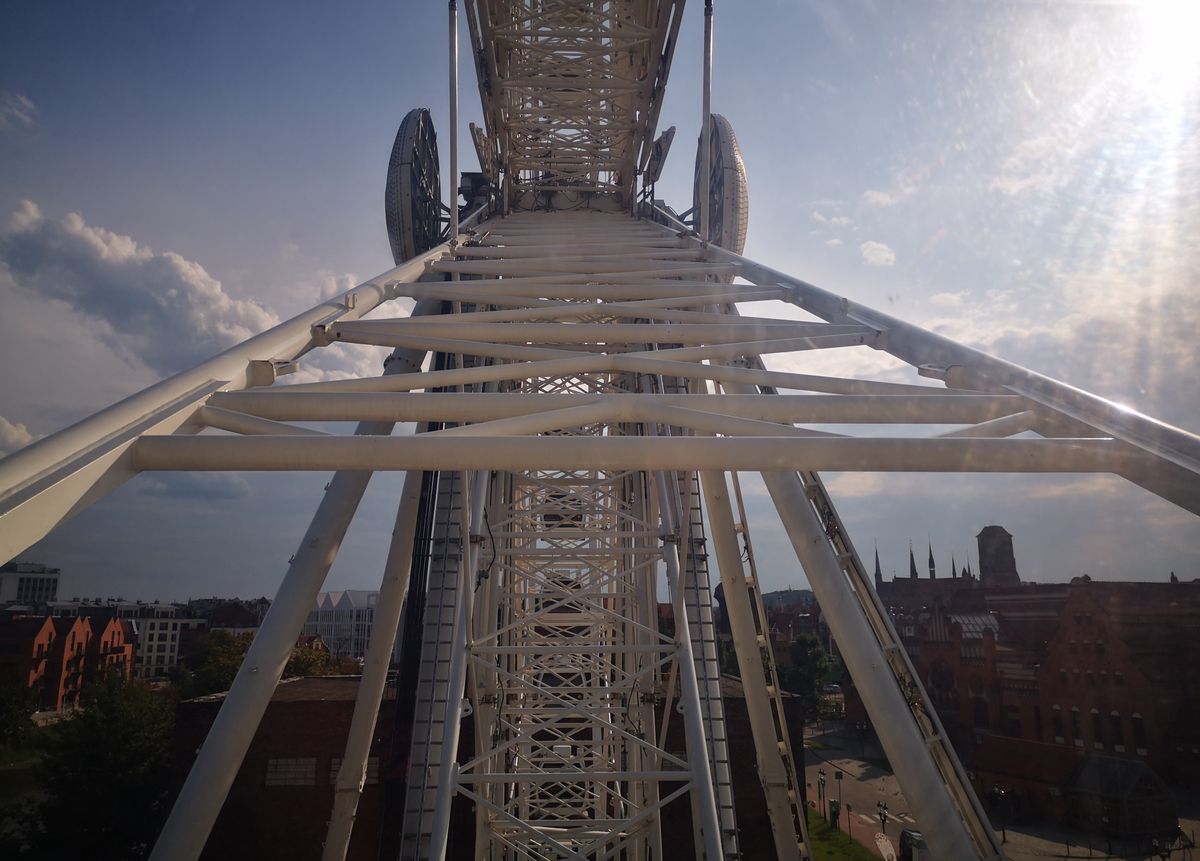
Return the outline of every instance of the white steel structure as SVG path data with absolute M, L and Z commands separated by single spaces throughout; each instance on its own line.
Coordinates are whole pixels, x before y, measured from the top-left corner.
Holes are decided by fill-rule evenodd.
M 726 121 L 706 118 L 697 167 L 698 232 L 666 212 L 634 203 L 636 169 L 659 170 L 653 139 L 683 0 L 475 0 L 466 4 L 487 128 L 474 131 L 485 181 L 473 213 L 460 224 L 454 203 L 447 242 L 432 248 L 419 237 L 437 234 L 436 151 L 402 133 L 389 177 L 389 206 L 408 207 L 392 223 L 415 256 L 347 293 L 0 462 L 0 549 L 11 558 L 79 509 L 139 472 L 158 470 L 314 470 L 335 472 L 155 850 L 156 859 L 197 858 L 372 472 L 406 470 L 351 731 L 338 781 L 325 858 L 345 857 L 394 637 L 406 600 L 423 602 L 420 669 L 402 847 L 403 858 L 445 857 L 452 799 L 459 792 L 475 802 L 475 854 L 487 859 L 666 858 L 658 813 L 675 796 L 690 800 L 698 858 L 740 858 L 712 630 L 711 575 L 723 583 L 778 858 L 808 857 L 803 810 L 757 589 L 739 542 L 749 534 L 736 473 L 760 472 L 934 856 L 941 859 L 1000 858 L 999 846 L 816 472 L 820 471 L 1106 472 L 1121 475 L 1192 512 L 1200 513 L 1200 438 L 850 301 L 734 253 L 744 235 L 744 174 Z M 913 385 L 768 370 L 763 358 L 860 345 L 885 351 L 945 385 Z M 286 386 L 275 384 L 305 354 L 338 341 L 394 348 L 381 378 Z M 740 316 L 736 304 L 767 299 L 792 304 L 805 320 Z M 676 699 L 683 714 L 687 754 L 669 754 L 663 740 Z M 655 611 L 660 574 L 674 604 L 675 634 L 660 634 Z M 465 714 L 474 717 L 474 757 L 460 764 L 456 753 Z M 317 433 L 292 422 L 357 422 L 353 433 Z M 433 133 L 420 116 L 405 125 L 428 142 Z M 418 422 L 417 435 L 391 436 L 396 422 Z M 864 426 L 863 436 L 829 432 L 821 425 Z M 921 424 L 957 426 L 936 436 L 921 432 Z M 393 317 L 363 319 L 383 306 Z

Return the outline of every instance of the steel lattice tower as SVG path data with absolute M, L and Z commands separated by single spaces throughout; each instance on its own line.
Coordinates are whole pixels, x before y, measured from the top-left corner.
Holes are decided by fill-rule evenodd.
M 403 826 L 402 858 L 444 858 L 454 795 L 471 798 L 478 858 L 665 859 L 658 814 L 672 799 L 688 796 L 703 858 L 741 858 L 713 630 L 712 589 L 722 583 L 778 857 L 808 857 L 804 815 L 758 590 L 737 473 L 759 472 L 931 847 L 938 858 L 1001 858 L 999 845 L 818 475 L 819 471 L 1116 473 L 1197 514 L 1200 438 L 903 322 L 740 256 L 747 224 L 745 173 L 729 122 L 709 112 L 707 83 L 691 221 L 654 202 L 653 189 L 672 136 L 654 136 L 684 4 L 681 0 L 468 0 L 465 5 L 486 126 L 472 130 L 481 171 L 467 176 L 468 217 L 440 204 L 436 142 L 427 112 L 415 110 L 401 126 L 388 175 L 387 212 L 396 268 L 0 462 L 0 548 L 8 559 L 132 475 L 155 470 L 315 470 L 335 473 L 156 847 L 156 859 L 197 858 L 373 471 L 405 471 L 371 641 L 336 793 L 325 858 L 345 857 L 397 627 L 406 602 L 424 602 L 415 726 Z M 768 370 L 764 357 L 863 345 L 885 351 L 945 385 L 916 385 Z M 306 354 L 338 342 L 393 348 L 382 377 L 289 386 L 276 383 Z M 950 433 L 846 436 L 812 426 L 955 425 Z M 451 179 L 457 182 L 457 6 L 451 2 Z M 737 303 L 777 299 L 805 313 L 802 321 L 739 315 Z M 667 752 L 661 715 L 677 701 L 684 716 L 687 756 Z M 455 755 L 464 714 L 473 714 L 475 756 L 461 765 Z M 674 606 L 675 633 L 662 634 L 657 615 L 660 575 Z M 292 422 L 357 422 L 354 433 L 317 433 Z M 398 422 L 417 422 L 418 434 L 392 435 Z M 706 52 L 711 50 L 711 0 L 706 8 Z

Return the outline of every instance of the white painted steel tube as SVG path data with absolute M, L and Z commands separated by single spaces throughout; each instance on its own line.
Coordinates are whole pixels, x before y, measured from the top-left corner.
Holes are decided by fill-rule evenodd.
M 210 406 L 281 422 L 306 421 L 389 420 L 400 422 L 429 421 L 467 422 L 492 420 L 554 409 L 588 405 L 618 399 L 777 422 L 822 423 L 883 423 L 977 424 L 1021 412 L 1024 401 L 1014 396 L 872 396 L 695 394 L 491 393 L 473 394 L 413 392 L 381 393 L 335 393 L 248 390 L 244 392 L 218 393 L 209 398 Z
M 196 421 L 208 427 L 240 434 L 264 434 L 306 436 L 313 435 L 329 435 L 324 432 L 311 429 L 298 427 L 239 412 L 206 405 L 199 408 L 196 414 Z
M 477 438 L 421 437 L 143 437 L 137 444 L 135 463 L 139 469 L 243 470 L 420 469 L 671 469 L 720 468 L 757 471 L 779 469 L 826 471 L 989 472 L 1109 472 L 1132 469 L 1145 459 L 1114 440 L 1006 439 L 789 438 L 783 437 L 650 439 L 627 437 L 489 437 L 485 446 Z
M 334 476 L 292 562 L 191 769 L 151 855 L 152 861 L 193 861 L 200 856 L 290 654 L 369 481 L 371 473 L 343 471 Z
M 452 632 L 451 665 L 447 681 L 442 759 L 438 766 L 434 816 L 431 827 L 430 861 L 444 861 L 448 845 L 452 802 L 457 790 L 458 774 L 457 758 L 466 690 L 468 655 L 471 637 L 474 595 L 473 581 L 479 566 L 479 543 L 467 539 L 460 558 L 458 611 Z M 489 491 L 490 472 L 476 472 L 468 494 L 464 475 L 463 510 L 464 531 L 471 535 L 480 535 L 485 501 Z
M 458 68 L 459 64 L 458 31 L 458 9 L 456 0 L 449 0 L 448 6 L 449 30 L 449 62 L 450 164 L 449 188 L 450 200 L 450 234 L 452 245 L 456 245 L 459 232 L 459 200 L 458 185 L 459 181 L 458 156 L 459 118 L 458 119 L 459 97 Z
M 708 242 L 710 238 L 711 156 L 711 95 L 713 32 L 713 0 L 705 0 L 704 19 L 702 91 L 702 116 L 700 156 L 700 198 L 698 211 L 700 226 L 699 234 L 701 241 Z
M 339 471 L 333 476 L 268 611 L 186 779 L 151 854 L 152 861 L 195 861 L 201 854 L 285 666 L 298 635 L 331 566 L 372 474 L 368 471 Z M 410 372 L 422 362 L 414 355 L 393 354 L 395 361 L 386 365 L 384 374 Z M 388 434 L 394 429 L 392 422 L 363 422 L 357 429 L 358 434 Z M 430 300 L 419 303 L 414 313 L 436 313 L 440 304 Z
M 362 321 L 330 326 L 328 331 L 331 338 L 347 340 L 383 336 L 434 335 L 438 337 L 479 341 L 491 344 L 516 343 L 520 344 L 553 343 L 653 343 L 690 345 L 727 343 L 769 338 L 815 339 L 856 335 L 860 338 L 871 331 L 862 326 L 851 332 L 841 328 L 825 331 L 810 324 L 733 322 L 715 323 L 575 323 L 567 326 L 556 322 L 479 322 L 449 318 L 436 324 L 415 325 L 408 321 Z M 593 314 L 603 311 L 603 307 L 592 306 L 588 311 Z
M 786 800 L 787 774 L 777 746 L 777 738 L 763 668 L 763 660 L 746 585 L 746 574 L 741 557 L 725 473 L 717 471 L 701 471 L 700 480 L 724 596 L 724 603 L 735 647 L 755 749 L 758 774 L 767 802 L 777 857 L 786 861 L 799 861 L 800 836 L 796 832 L 790 807 Z
M 836 639 L 849 673 L 853 678 L 916 819 L 922 829 L 935 859 L 968 859 L 981 857 L 950 797 L 913 719 L 889 666 L 882 659 L 879 644 L 828 543 L 821 524 L 807 498 L 799 478 L 793 473 L 763 472 L 763 478 L 797 556 Z
M 333 808 L 322 856 L 323 861 L 340 861 L 345 858 L 351 838 L 359 801 L 366 776 L 369 753 L 411 573 L 411 564 L 422 481 L 422 472 L 413 470 L 406 474 L 378 599 L 374 609 L 373 624 L 342 763 L 336 777 Z
M 676 671 L 680 684 L 680 703 L 682 708 L 693 796 L 693 808 L 699 816 L 700 835 L 706 861 L 724 858 L 716 801 L 708 755 L 709 748 L 704 726 L 689 627 L 683 605 L 677 544 L 664 542 L 662 555 L 665 563 L 667 581 L 675 606 L 675 635 L 678 648 Z
M 757 285 L 785 285 L 793 289 L 792 303 L 829 322 L 860 322 L 886 333 L 878 348 L 915 366 L 934 366 L 945 371 L 947 385 L 983 389 L 1006 389 L 1111 434 L 1200 476 L 1200 436 L 1015 364 L 962 345 L 927 330 L 862 305 L 724 249 L 709 248 L 713 258 L 738 265 L 740 275 Z

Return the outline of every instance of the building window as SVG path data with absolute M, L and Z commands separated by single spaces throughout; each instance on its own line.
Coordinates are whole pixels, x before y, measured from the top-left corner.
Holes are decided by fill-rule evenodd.
M 1077 654 L 1078 650 L 1077 643 L 1075 640 L 1070 640 L 1069 645 L 1069 650 L 1071 654 Z
M 1095 676 L 1094 672 L 1089 670 L 1086 674 L 1087 683 L 1090 687 L 1095 685 Z
M 1131 716 L 1131 720 L 1136 751 L 1138 755 L 1146 755 L 1147 744 L 1144 724 L 1144 720 L 1140 714 L 1135 712 Z
M 1102 685 L 1107 685 L 1109 679 L 1109 675 L 1107 670 L 1100 670 L 1100 681 Z
M 1064 686 L 1066 686 L 1068 682 L 1068 676 L 1066 668 L 1060 668 L 1059 672 L 1060 676 L 1060 683 Z
M 1114 679 L 1115 683 L 1119 686 L 1124 685 L 1124 676 L 1122 672 L 1118 671 L 1114 673 Z
M 313 786 L 316 782 L 316 758 L 282 758 L 278 759 L 269 759 L 267 763 L 265 782 L 266 786 Z
M 1020 711 L 1018 707 L 1010 704 L 1005 707 L 1005 728 L 1008 735 L 1013 738 L 1022 738 Z
M 1092 717 L 1093 743 L 1094 748 L 1098 750 L 1104 750 L 1103 722 L 1102 717 L 1098 710 L 1093 708 L 1091 712 Z
M 1095 643 L 1095 650 L 1098 655 L 1105 655 L 1105 643 L 1101 640 L 1096 640 Z
M 1065 742 L 1065 737 L 1064 724 L 1060 708 L 1057 704 L 1052 707 L 1052 716 L 1054 739 L 1056 743 L 1061 744 Z
M 1080 715 L 1078 707 L 1072 707 L 1071 712 L 1072 737 L 1075 746 L 1080 747 L 1084 746 L 1084 740 Z
M 378 783 L 379 761 L 379 757 L 368 757 L 365 781 L 365 785 L 373 785 Z M 330 784 L 335 784 L 338 772 L 341 766 L 342 758 L 332 758 L 329 775 L 329 780 Z
M 1124 752 L 1124 733 L 1120 712 L 1114 711 L 1109 715 L 1110 731 L 1112 739 L 1114 752 Z

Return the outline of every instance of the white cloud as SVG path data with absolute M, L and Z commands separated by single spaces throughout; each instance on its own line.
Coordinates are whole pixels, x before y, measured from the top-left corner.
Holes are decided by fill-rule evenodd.
M 843 243 L 840 238 L 834 238 L 826 240 L 824 243 L 826 247 L 832 248 L 840 247 Z
M 878 190 L 870 189 L 863 193 L 863 202 L 870 206 L 883 207 L 891 206 L 897 202 L 897 198 L 890 193 Z
M 1074 145 L 1057 134 L 1042 134 L 1020 141 L 1000 164 L 998 171 L 989 182 L 988 189 L 1009 196 L 1020 196 L 1027 192 L 1047 190 L 1064 181 L 1069 174 L 1062 169 L 1064 165 L 1075 161 L 1079 145 Z
M 829 218 L 822 213 L 818 210 L 814 210 L 812 213 L 812 218 L 819 223 L 829 223 Z
M 0 130 L 23 127 L 28 128 L 36 125 L 38 112 L 35 104 L 23 94 L 7 92 L 0 93 Z
M 836 216 L 829 219 L 829 223 L 838 226 L 847 226 L 852 224 L 852 220 L 846 216 Z
M 235 473 L 207 472 L 164 472 L 143 475 L 138 485 L 140 493 L 150 496 L 202 500 L 233 500 L 251 495 L 251 486 L 244 477 Z
M 928 303 L 936 307 L 953 308 L 961 307 L 963 305 L 966 291 L 957 291 L 955 292 L 942 292 L 935 294 L 929 298 Z
M 862 473 L 836 473 L 824 480 L 835 500 L 846 498 L 863 498 L 879 496 L 884 489 L 884 482 L 882 474 L 861 472 Z
M 340 343 L 334 343 L 322 349 L 311 352 L 301 359 L 299 370 L 294 374 L 281 378 L 280 384 L 292 385 L 355 378 L 370 378 L 382 374 L 384 360 L 390 352 L 388 348 Z
M 0 265 L 5 273 L 2 286 L 46 299 L 59 300 L 94 323 L 97 337 L 119 354 L 128 355 L 160 373 L 173 373 L 219 352 L 279 322 L 276 315 L 256 303 L 231 297 L 203 266 L 172 252 L 158 253 L 127 236 L 88 224 L 75 212 L 60 220 L 45 217 L 34 203 L 25 200 L 0 233 Z
M 862 260 L 867 266 L 884 267 L 892 266 L 895 262 L 896 256 L 893 250 L 884 243 L 869 240 L 860 245 Z
M 355 274 L 351 273 L 336 274 L 327 270 L 321 270 L 318 274 L 319 281 L 318 294 L 318 301 L 325 301 L 351 289 L 360 283 Z
M 24 424 L 11 422 L 3 416 L 0 416 L 0 456 L 6 456 L 30 444 L 35 438 L 28 430 Z

